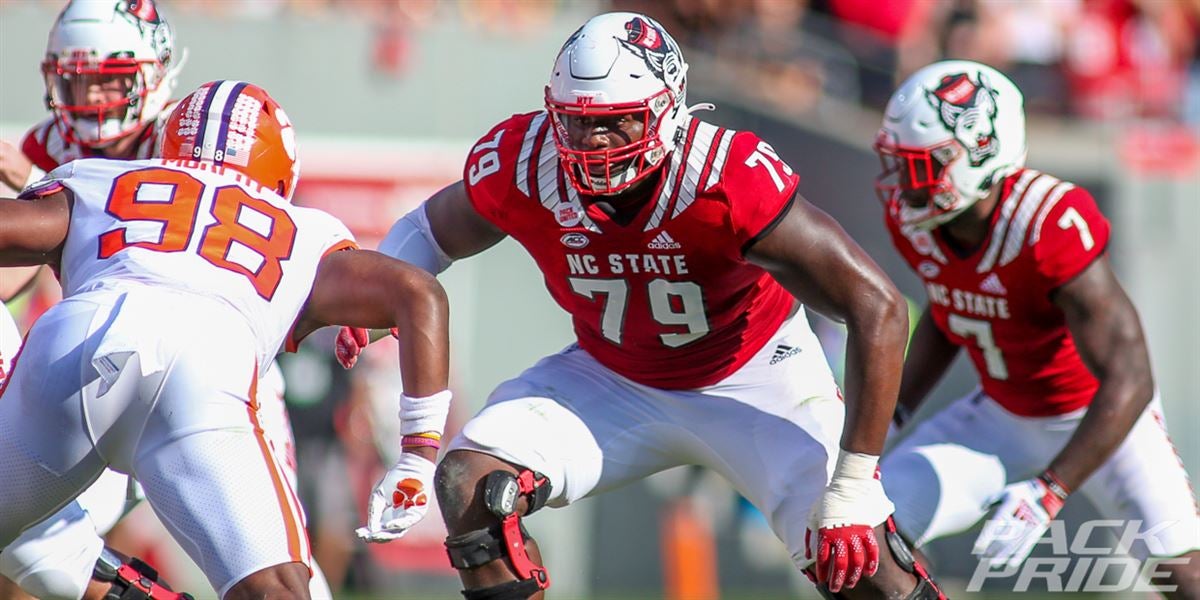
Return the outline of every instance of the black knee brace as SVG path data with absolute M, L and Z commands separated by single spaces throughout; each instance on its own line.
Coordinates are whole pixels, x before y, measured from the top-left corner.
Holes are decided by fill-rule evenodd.
M 466 600 L 526 600 L 541 589 L 533 579 L 522 579 L 485 588 L 478 588 L 461 592 Z
M 525 515 L 531 514 L 545 505 L 550 495 L 551 486 L 546 476 L 528 469 L 515 474 L 500 470 L 490 473 L 485 481 L 484 499 L 486 508 L 502 520 L 493 526 L 450 537 L 444 541 L 452 567 L 459 570 L 475 568 L 507 556 L 520 580 L 486 588 L 463 591 L 468 600 L 523 600 L 533 593 L 549 587 L 550 580 L 546 569 L 533 562 L 526 552 L 525 543 L 530 537 L 520 521 L 521 515 L 517 513 L 516 504 L 521 497 L 527 497 L 528 505 Z
M 112 586 L 105 596 L 103 600 L 194 600 L 190 594 L 174 592 L 160 583 L 157 571 L 139 559 L 131 557 L 127 564 L 107 548 L 104 548 L 94 568 L 93 578 L 99 581 L 111 582 Z

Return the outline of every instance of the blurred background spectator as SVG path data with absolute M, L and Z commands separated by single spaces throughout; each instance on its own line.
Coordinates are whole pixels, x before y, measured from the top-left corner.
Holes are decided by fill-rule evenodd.
M 670 31 L 680 31 L 681 43 L 769 80 L 771 85 L 750 86 L 774 106 L 783 95 L 794 112 L 812 110 L 820 101 L 819 91 L 881 110 L 895 83 L 922 65 L 940 58 L 962 58 L 982 61 L 1007 72 L 1026 93 L 1030 112 L 1097 119 L 1135 115 L 1181 119 L 1186 98 L 1189 73 L 1194 80 L 1200 22 L 1200 3 L 1196 0 L 898 0 L 737 0 L 728 2 L 672 0 L 614 0 L 613 7 L 646 12 L 661 19 Z

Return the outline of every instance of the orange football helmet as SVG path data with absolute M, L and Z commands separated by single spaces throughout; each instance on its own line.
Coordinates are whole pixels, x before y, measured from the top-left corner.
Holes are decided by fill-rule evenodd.
M 241 81 L 214 81 L 203 85 L 185 98 L 178 104 L 163 127 L 158 154 L 161 158 L 206 161 L 238 171 L 290 201 L 299 177 L 300 165 L 296 150 L 294 130 L 283 108 L 260 87 Z

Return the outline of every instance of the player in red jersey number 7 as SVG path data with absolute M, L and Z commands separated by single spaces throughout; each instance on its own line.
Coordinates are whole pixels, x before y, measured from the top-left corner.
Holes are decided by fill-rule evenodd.
M 537 262 L 552 298 L 571 316 L 578 341 L 495 389 L 486 406 L 451 443 L 434 482 L 450 536 L 445 543 L 470 600 L 541 598 L 551 580 L 520 519 L 545 506 L 560 507 L 682 464 L 699 464 L 718 471 L 763 512 L 799 567 L 810 571 L 824 593 L 855 597 L 932 598 L 939 594 L 929 578 L 895 555 L 908 555 L 896 536 L 887 534 L 892 506 L 875 474 L 897 387 L 906 333 L 906 304 L 889 280 L 833 220 L 797 195 L 799 178 L 764 139 L 699 121 L 685 103 L 687 66 L 673 38 L 655 21 L 633 12 L 595 16 L 572 35 L 558 53 L 545 95 L 545 110 L 509 117 L 483 136 L 467 156 L 463 180 L 448 186 L 394 225 L 380 250 L 435 272 L 513 236 Z M 800 303 L 846 322 L 849 330 L 847 383 L 844 403 Z M 395 475 L 379 485 L 363 537 L 374 542 L 401 535 L 413 510 L 392 501 Z M 345 330 L 339 341 L 343 361 L 351 363 L 362 342 Z
M 884 459 L 884 486 L 895 502 L 899 530 L 917 545 L 967 529 L 992 512 L 974 548 L 980 557 L 1014 569 L 1025 559 L 1072 491 L 1083 492 L 1106 518 L 1137 526 L 1140 540 L 1127 550 L 1139 560 L 1173 558 L 1157 567 L 1184 598 L 1200 595 L 1200 522 L 1187 476 L 1168 437 L 1137 312 L 1115 277 L 1105 254 L 1111 227 L 1085 189 L 1025 166 L 1025 129 L 1022 94 L 1006 76 L 983 64 L 950 60 L 925 67 L 906 80 L 891 98 L 876 145 L 886 170 L 880 181 L 889 231 L 898 250 L 925 284 L 929 302 L 916 328 L 905 363 L 898 420 L 915 410 L 963 347 L 979 375 L 981 387 L 925 421 Z

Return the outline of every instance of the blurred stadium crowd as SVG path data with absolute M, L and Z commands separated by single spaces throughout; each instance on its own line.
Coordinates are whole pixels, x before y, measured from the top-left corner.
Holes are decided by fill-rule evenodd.
M 881 109 L 897 79 L 938 58 L 963 58 L 985 62 L 1009 74 L 1025 93 L 1029 112 L 1100 120 L 1133 116 L 1182 120 L 1200 128 L 1200 0 L 893 0 L 881 3 L 874 0 L 610 0 L 611 9 L 641 11 L 660 20 L 693 53 L 700 51 L 737 67 L 748 85 L 776 110 L 805 114 L 830 97 Z M 478 29 L 516 38 L 547 23 L 570 0 L 394 0 L 177 0 L 165 3 L 180 20 L 198 12 L 233 19 L 265 19 L 279 16 L 316 17 L 337 13 L 376 25 L 372 60 L 378 69 L 402 78 L 413 33 L 447 12 Z
M 1009 74 L 1025 93 L 1029 112 L 1097 119 L 1132 116 L 1184 119 L 1200 126 L 1200 4 L 1195 0 L 947 0 L 943 1 L 903 0 L 882 3 L 869 0 L 666 0 L 656 3 L 668 29 L 680 31 L 685 44 L 728 61 L 755 64 L 748 83 L 779 110 L 799 112 L 809 111 L 825 98 L 834 97 L 881 110 L 897 79 L 939 58 L 962 58 L 985 62 Z M 644 3 L 630 0 L 615 3 L 632 9 Z
M 1183 120 L 1200 127 L 1200 0 L 896 0 L 882 3 L 871 0 L 612 0 L 613 9 L 642 11 L 659 19 L 686 46 L 740 66 L 749 85 L 779 110 L 801 113 L 812 109 L 826 97 L 882 108 L 897 77 L 939 58 L 964 58 L 984 62 L 1007 72 L 1025 92 L 1030 112 L 1097 119 L 1136 116 Z M 168 4 L 182 18 L 197 10 L 243 20 L 284 14 L 317 16 L 334 11 L 378 23 L 375 62 L 380 69 L 401 74 L 408 33 L 428 23 L 438 11 L 452 10 L 467 23 L 519 38 L 525 30 L 543 25 L 565 0 L 490 0 L 369 2 L 357 0 L 269 0 L 235 1 L 177 0 Z

